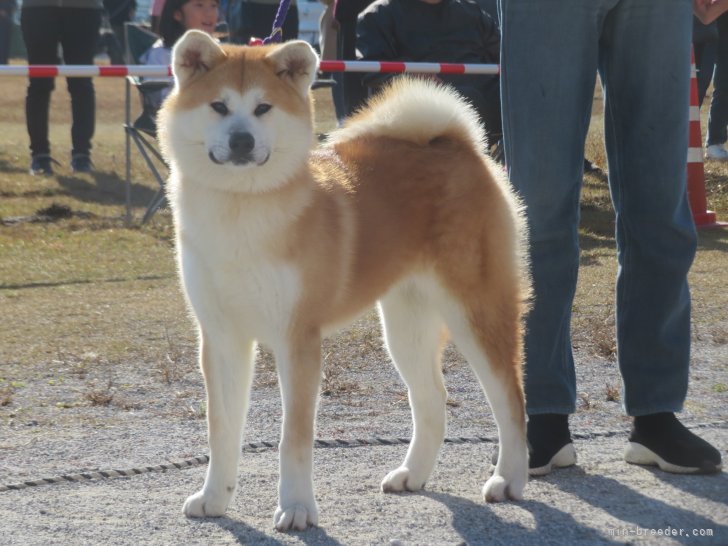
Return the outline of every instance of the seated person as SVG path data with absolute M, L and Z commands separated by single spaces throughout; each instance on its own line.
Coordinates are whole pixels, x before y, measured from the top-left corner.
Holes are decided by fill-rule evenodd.
M 369 61 L 430 62 L 451 63 L 499 64 L 500 46 L 500 35 L 496 21 L 476 4 L 468 0 L 377 0 L 359 15 L 357 26 L 357 59 Z M 479 113 L 491 144 L 496 145 L 502 136 L 499 84 L 498 75 L 440 75 L 432 76 L 450 85 L 456 89 L 473 104 Z M 364 85 L 377 87 L 396 75 L 390 74 L 367 74 L 364 78 Z
M 218 0 L 166 0 L 159 22 L 159 29 L 160 39 L 140 57 L 141 64 L 167 66 L 171 64 L 171 50 L 178 39 L 188 30 L 196 29 L 212 34 L 218 22 Z M 169 85 L 161 89 L 148 93 L 147 99 L 154 111 L 158 110 L 164 100 L 172 89 L 172 81 L 170 77 L 163 81 L 169 81 Z M 155 81 L 147 77 L 146 81 Z

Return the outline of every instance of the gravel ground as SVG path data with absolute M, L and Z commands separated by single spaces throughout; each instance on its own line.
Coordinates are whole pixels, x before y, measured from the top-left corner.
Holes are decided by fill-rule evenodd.
M 667 540 L 676 543 L 728 544 L 728 478 L 725 473 L 715 476 L 685 477 L 628 465 L 621 460 L 629 425 L 617 401 L 607 401 L 609 388 L 620 385 L 615 363 L 577 351 L 580 406 L 572 421 L 579 461 L 578 466 L 529 483 L 524 502 L 487 505 L 479 498 L 493 445 L 489 442 L 443 446 L 437 469 L 423 493 L 384 495 L 378 489 L 381 478 L 404 458 L 406 445 L 317 449 L 315 455 L 316 490 L 321 514 L 319 527 L 303 533 L 280 534 L 273 529 L 272 515 L 276 505 L 277 453 L 274 448 L 245 453 L 240 462 L 239 491 L 225 519 L 188 520 L 181 515 L 182 502 L 203 482 L 205 466 L 122 478 L 67 483 L 0 492 L 1 544 L 463 544 L 664 543 L 666 538 L 648 533 L 669 528 L 685 534 Z M 190 347 L 182 347 L 166 380 L 154 363 L 116 364 L 112 369 L 59 360 L 27 380 L 8 406 L 0 408 L 0 486 L 63 474 L 164 464 L 207 453 L 202 384 Z M 410 418 L 404 387 L 379 347 L 371 316 L 325 346 L 326 373 L 317 429 L 319 439 L 393 438 L 410 436 Z M 707 340 L 695 346 L 688 405 L 681 418 L 725 453 L 728 445 L 728 416 L 722 384 L 726 382 L 726 345 Z M 449 437 L 474 436 L 493 438 L 497 433 L 482 393 L 469 369 L 450 348 L 444 359 L 448 391 Z M 270 357 L 264 354 L 259 363 L 245 442 L 277 441 L 280 418 L 280 401 Z M 352 340 L 367 350 L 346 351 Z

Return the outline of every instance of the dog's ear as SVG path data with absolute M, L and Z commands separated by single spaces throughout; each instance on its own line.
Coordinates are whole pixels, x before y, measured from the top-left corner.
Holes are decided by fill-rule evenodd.
M 274 65 L 276 74 L 281 78 L 291 83 L 302 96 L 306 96 L 316 77 L 319 61 L 318 56 L 314 50 L 307 42 L 299 40 L 293 40 L 276 47 L 266 56 Z
M 190 30 L 183 35 L 174 46 L 172 53 L 172 70 L 178 87 L 182 87 L 205 73 L 227 57 L 219 44 L 211 36 L 204 32 L 196 30 Z

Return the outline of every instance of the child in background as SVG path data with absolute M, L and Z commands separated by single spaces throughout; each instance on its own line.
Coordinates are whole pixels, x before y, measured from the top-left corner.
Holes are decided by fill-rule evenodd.
M 166 0 L 160 17 L 159 28 L 160 39 L 151 46 L 141 57 L 141 63 L 149 65 L 169 65 L 171 61 L 171 50 L 178 39 L 188 30 L 199 30 L 212 34 L 218 22 L 218 10 L 219 4 L 218 0 Z M 150 99 L 158 109 L 172 88 L 171 82 L 170 85 L 156 93 Z

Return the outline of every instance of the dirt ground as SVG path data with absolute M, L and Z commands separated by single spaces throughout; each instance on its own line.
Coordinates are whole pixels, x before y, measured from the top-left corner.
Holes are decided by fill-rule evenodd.
M 596 398 L 605 381 L 618 381 L 615 366 L 579 355 L 579 386 L 593 394 L 590 408 L 582 404 L 571 422 L 579 460 L 577 467 L 557 471 L 549 477 L 531 480 L 521 503 L 485 504 L 480 496 L 497 433 L 479 387 L 468 368 L 451 349 L 446 360 L 446 381 L 450 395 L 448 438 L 483 437 L 485 442 L 444 444 L 435 473 L 422 493 L 386 495 L 378 491 L 381 478 L 402 460 L 406 444 L 316 448 L 315 454 L 315 484 L 321 514 L 319 527 L 286 535 L 275 531 L 271 518 L 276 506 L 278 466 L 276 448 L 245 449 L 240 461 L 239 490 L 225 518 L 189 521 L 180 512 L 185 497 L 200 488 L 207 465 L 134 475 L 133 469 L 181 461 L 207 453 L 200 377 L 190 361 L 188 371 L 178 370 L 171 386 L 134 367 L 119 371 L 118 382 L 129 387 L 109 390 L 101 382 L 97 394 L 110 393 L 124 402 L 63 408 L 52 404 L 4 423 L 0 446 L 0 485 L 85 472 L 116 469 L 130 476 L 37 486 L 0 492 L 1 544 L 451 544 L 680 543 L 725 544 L 728 540 L 728 476 L 724 473 L 712 476 L 677 476 L 624 463 L 622 457 L 629 426 L 618 403 Z M 332 383 L 330 394 L 321 396 L 317 438 L 324 441 L 382 438 L 393 440 L 410 436 L 409 412 L 401 383 L 379 349 L 355 359 Z M 719 447 L 725 459 L 728 442 L 727 413 L 721 396 L 695 396 L 724 372 L 725 352 L 709 345 L 696 351 L 690 404 L 683 417 L 694 430 Z M 245 443 L 266 441 L 275 447 L 280 423 L 280 402 L 273 372 L 263 354 L 254 392 Z M 373 317 L 366 317 L 353 329 L 373 327 Z M 681 534 L 665 540 L 665 528 Z M 188 398 L 175 396 L 187 389 L 195 393 Z M 338 340 L 327 345 L 331 354 L 337 350 Z M 356 333 L 341 335 L 344 342 Z

